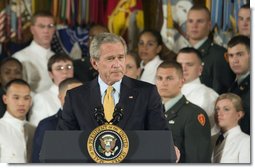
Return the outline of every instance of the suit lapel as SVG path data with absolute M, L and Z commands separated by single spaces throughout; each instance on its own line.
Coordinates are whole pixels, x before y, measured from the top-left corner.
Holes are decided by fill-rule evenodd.
M 241 93 L 244 92 L 250 89 L 250 75 L 249 75 L 238 85 L 237 81 L 234 82 L 228 90 L 229 92 L 233 92 L 239 95 L 243 94 Z
M 178 112 L 183 105 L 184 104 L 188 101 L 186 99 L 183 95 L 182 98 L 171 108 L 166 112 L 168 122 L 169 121 L 175 118 L 176 118 L 176 117 L 178 113 Z
M 100 88 L 98 82 L 98 78 L 97 78 L 92 81 L 91 80 L 90 87 L 92 89 L 88 89 L 90 90 L 90 95 L 87 97 L 90 99 L 86 100 L 89 102 L 89 110 L 90 116 L 92 120 L 96 127 L 97 125 L 98 127 L 98 124 L 95 118 L 94 111 L 95 113 L 95 108 L 101 106 L 102 106 L 101 99 Z M 85 103 L 87 103 L 86 101 Z
M 212 45 L 212 41 L 208 38 L 198 49 L 200 52 L 203 60 L 206 56 L 208 56 L 209 50 L 209 49 Z
M 250 75 L 249 75 L 240 83 L 239 88 L 242 92 L 245 90 L 250 90 Z
M 123 118 L 120 121 L 118 125 L 119 126 L 123 129 L 124 129 L 127 121 L 128 121 L 134 110 L 135 104 L 137 97 L 138 93 L 134 86 L 134 84 L 132 81 L 132 79 L 128 79 L 130 78 L 124 76 L 121 85 L 120 95 L 119 104 L 122 108 L 123 106 L 124 112 Z

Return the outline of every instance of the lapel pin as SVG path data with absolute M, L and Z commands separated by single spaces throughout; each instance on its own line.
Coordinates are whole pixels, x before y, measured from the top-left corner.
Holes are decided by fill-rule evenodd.
M 174 124 L 176 122 L 174 120 L 170 120 L 169 123 L 170 124 Z

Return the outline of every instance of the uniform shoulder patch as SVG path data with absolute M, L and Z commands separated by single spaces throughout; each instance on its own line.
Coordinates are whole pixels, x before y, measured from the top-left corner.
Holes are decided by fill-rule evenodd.
M 197 117 L 199 123 L 203 126 L 205 125 L 206 121 L 204 114 L 202 114 L 200 113 Z

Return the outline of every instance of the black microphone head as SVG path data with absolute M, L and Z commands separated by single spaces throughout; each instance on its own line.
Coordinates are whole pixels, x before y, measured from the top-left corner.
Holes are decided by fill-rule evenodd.
M 106 121 L 105 117 L 104 112 L 103 106 L 102 105 L 95 108 L 95 110 L 94 115 L 96 120 L 99 125 L 101 125 L 105 123 Z
M 120 108 L 115 108 L 113 115 L 113 117 L 118 116 L 122 117 L 123 115 L 123 110 L 124 112 L 123 108 L 118 107 Z
M 104 106 L 100 105 L 96 107 L 95 108 L 95 113 L 99 113 L 98 112 L 100 113 L 104 111 L 103 107 Z
M 117 104 L 115 107 L 113 115 L 113 118 L 111 122 L 114 124 L 117 124 L 123 117 L 124 110 L 121 106 L 120 104 Z

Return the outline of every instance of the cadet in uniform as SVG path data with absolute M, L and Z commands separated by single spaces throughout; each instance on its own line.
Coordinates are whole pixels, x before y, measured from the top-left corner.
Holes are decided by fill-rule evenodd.
M 183 73 L 182 68 L 180 64 L 176 62 L 164 62 L 159 65 L 157 70 L 156 77 L 156 85 L 163 102 L 164 106 L 166 110 L 165 115 L 168 121 L 170 129 L 171 129 L 173 134 L 174 144 L 177 146 L 181 153 L 180 162 L 185 163 L 206 163 L 210 162 L 211 152 L 211 144 L 210 125 L 208 117 L 206 113 L 203 109 L 196 105 L 189 102 L 181 92 L 181 89 L 184 82 Z
M 187 34 L 189 42 L 191 46 L 197 49 L 201 52 L 201 58 L 204 64 L 202 73 L 200 77 L 202 83 L 209 87 L 213 89 L 219 94 L 226 92 L 229 87 L 234 79 L 234 75 L 224 57 L 226 49 L 214 43 L 213 40 L 209 37 L 211 26 L 210 13 L 207 8 L 203 6 L 199 6 L 195 5 L 189 10 L 187 18 Z
M 236 75 L 236 79 L 228 91 L 236 94 L 241 97 L 245 113 L 244 118 L 241 119 L 240 124 L 242 131 L 250 135 L 250 64 L 251 60 L 250 51 L 250 39 L 247 37 L 243 35 L 239 35 L 234 37 L 229 41 L 227 50 L 229 63 L 232 70 Z

